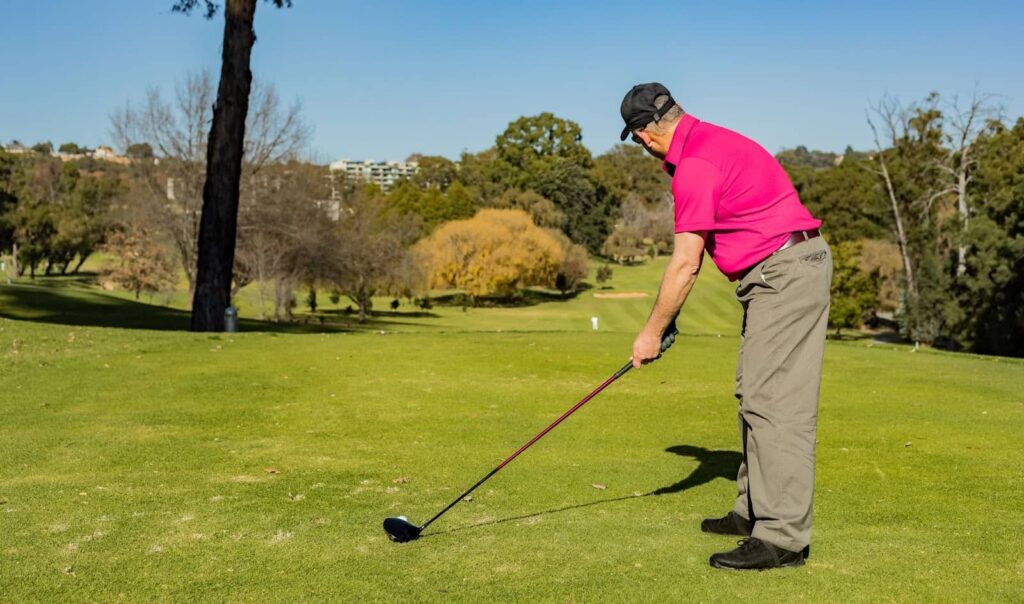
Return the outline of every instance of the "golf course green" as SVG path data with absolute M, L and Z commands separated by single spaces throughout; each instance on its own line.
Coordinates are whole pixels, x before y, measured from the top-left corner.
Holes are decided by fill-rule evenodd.
M 331 324 L 339 309 L 326 305 L 327 324 L 303 323 L 288 327 L 254 321 L 252 292 L 243 292 L 241 334 L 189 334 L 181 303 L 164 306 L 101 290 L 86 279 L 27 280 L 0 287 L 0 601 L 375 601 L 730 602 L 1019 601 L 1024 600 L 1024 362 L 923 350 L 860 339 L 828 343 L 820 411 L 815 519 L 811 556 L 803 568 L 757 573 L 726 572 L 708 567 L 708 555 L 734 547 L 734 539 L 700 533 L 699 520 L 731 509 L 739 450 L 732 385 L 740 314 L 730 284 L 708 267 L 680 321 L 682 336 L 664 358 L 618 381 L 409 544 L 392 544 L 380 527 L 384 517 L 402 515 L 421 524 L 623 364 L 656 290 L 661 261 L 638 268 L 617 267 L 608 289 L 589 289 L 565 301 L 552 294 L 513 308 L 401 307 L 364 325 Z

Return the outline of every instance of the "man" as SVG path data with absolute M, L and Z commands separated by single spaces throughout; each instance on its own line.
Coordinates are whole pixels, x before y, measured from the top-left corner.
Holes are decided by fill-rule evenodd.
M 629 136 L 661 161 L 672 178 L 675 229 L 674 250 L 649 319 L 633 344 L 632 357 L 635 368 L 659 357 L 661 335 L 683 305 L 697 277 L 705 249 L 723 274 L 738 284 L 736 295 L 744 310 L 735 394 L 739 402 L 739 428 L 744 457 L 737 476 L 738 494 L 734 507 L 724 517 L 704 520 L 700 528 L 705 532 L 746 537 L 736 549 L 712 555 L 709 563 L 717 568 L 754 569 L 801 566 L 809 552 L 817 411 L 832 272 L 831 252 L 818 231 L 820 224 L 801 203 L 786 173 L 771 155 L 751 139 L 685 114 L 663 85 L 652 83 L 632 87 L 620 105 L 625 125 L 620 139 Z

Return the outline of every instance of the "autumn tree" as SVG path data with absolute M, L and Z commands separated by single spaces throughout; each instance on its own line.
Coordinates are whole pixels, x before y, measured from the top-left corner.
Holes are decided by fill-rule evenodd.
M 483 209 L 470 219 L 448 222 L 437 229 L 427 238 L 417 243 L 414 249 L 425 270 L 428 287 L 442 289 L 453 288 L 462 289 L 472 297 L 498 295 L 510 296 L 523 287 L 534 285 L 550 287 L 554 282 L 563 258 L 562 246 L 551 234 L 533 224 L 528 214 L 521 210 Z
M 154 233 L 148 231 L 143 228 L 130 228 L 126 230 L 115 230 L 108 235 L 104 249 L 112 258 L 102 269 L 101 278 L 134 293 L 137 301 L 143 292 L 153 293 L 170 289 L 175 286 L 177 274 L 172 257 L 159 242 Z

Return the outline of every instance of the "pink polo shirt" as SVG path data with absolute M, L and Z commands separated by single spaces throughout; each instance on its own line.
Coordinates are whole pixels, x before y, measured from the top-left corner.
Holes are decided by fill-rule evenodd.
M 706 248 L 719 270 L 731 280 L 737 280 L 746 269 L 766 258 L 780 247 L 794 231 L 815 229 L 821 225 L 801 202 L 787 174 L 775 158 L 757 143 L 735 132 L 697 119 L 686 113 L 677 127 L 662 167 L 673 177 L 671 186 L 674 199 L 675 232 L 707 231 Z

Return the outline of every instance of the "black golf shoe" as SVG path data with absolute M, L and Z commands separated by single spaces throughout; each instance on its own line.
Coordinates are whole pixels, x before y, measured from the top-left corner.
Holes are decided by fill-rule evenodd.
M 754 537 L 749 537 L 738 542 L 739 546 L 731 551 L 713 554 L 710 558 L 710 566 L 717 568 L 740 570 L 765 570 L 774 568 L 793 567 L 801 567 L 810 548 L 805 548 L 801 551 L 794 552 L 780 548 Z
M 704 519 L 701 523 L 701 529 L 703 532 L 723 535 L 750 536 L 752 533 L 753 523 L 731 511 L 721 518 L 714 518 Z

